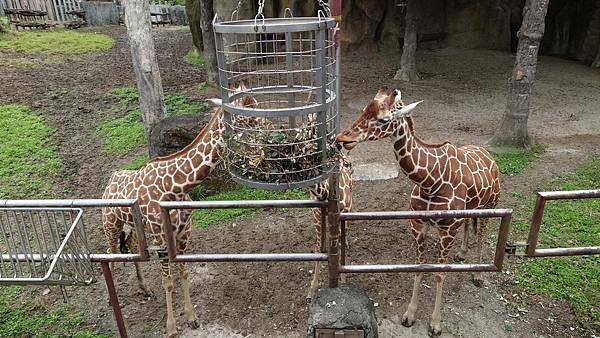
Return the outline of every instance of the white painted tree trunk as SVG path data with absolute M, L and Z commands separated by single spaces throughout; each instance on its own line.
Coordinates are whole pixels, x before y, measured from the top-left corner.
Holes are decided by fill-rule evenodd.
M 139 101 L 146 138 L 148 142 L 149 149 L 155 149 L 151 143 L 150 134 L 153 126 L 165 117 L 166 109 L 163 96 L 163 91 L 160 74 L 157 61 L 154 42 L 152 34 L 149 0 L 123 0 L 125 18 L 134 69 L 136 76 L 139 93 Z M 151 157 L 155 154 L 150 153 Z

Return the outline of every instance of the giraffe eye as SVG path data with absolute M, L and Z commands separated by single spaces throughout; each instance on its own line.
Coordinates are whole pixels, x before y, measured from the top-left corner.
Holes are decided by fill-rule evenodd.
M 377 119 L 378 124 L 385 124 L 389 122 L 390 120 L 390 118 L 388 117 L 385 117 Z

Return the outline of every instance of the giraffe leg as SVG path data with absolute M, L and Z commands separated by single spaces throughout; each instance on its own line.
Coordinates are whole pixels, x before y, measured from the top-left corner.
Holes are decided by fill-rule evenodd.
M 103 228 L 105 236 L 107 243 L 107 254 L 115 254 L 119 253 L 118 243 L 121 232 L 123 228 L 123 223 L 119 221 L 117 217 L 114 213 L 107 210 L 103 210 L 102 216 Z M 115 263 L 111 261 L 110 267 L 113 272 L 115 271 Z
M 454 260 L 458 262 L 461 262 L 465 260 L 468 251 L 468 247 L 469 231 L 470 233 L 469 226 L 469 221 L 465 221 L 465 223 L 463 227 L 463 240 L 461 244 L 460 251 L 454 256 Z M 474 226 L 476 226 L 475 220 L 472 220 Z
M 425 247 L 425 243 L 427 235 L 428 225 L 422 223 L 417 220 L 411 220 L 412 233 L 416 243 L 416 264 L 424 264 L 426 261 L 424 255 Z M 416 272 L 415 274 L 411 299 L 406 311 L 403 315 L 401 322 L 403 326 L 408 327 L 413 326 L 415 319 L 415 315 L 418 305 L 418 295 L 423 273 L 421 272 Z
M 150 289 L 146 286 L 145 279 L 143 273 L 141 269 L 140 262 L 134 262 L 135 270 L 139 288 L 141 289 L 145 297 L 149 297 L 153 295 Z M 129 252 L 133 253 L 138 252 L 138 245 L 137 238 L 135 232 L 132 232 L 128 237 L 126 242 Z
M 178 263 L 179 272 L 181 281 L 184 299 L 184 308 L 186 320 L 189 326 L 193 329 L 198 329 L 199 325 L 196 313 L 191 301 L 190 284 L 188 279 L 189 273 L 187 267 L 185 263 Z
M 161 261 L 162 278 L 163 286 L 165 290 L 165 294 L 167 310 L 167 320 L 166 325 L 167 333 L 167 337 L 171 338 L 176 336 L 177 334 L 176 324 L 173 313 L 173 291 L 174 287 L 169 262 L 167 261 Z
M 486 230 L 488 219 L 484 218 L 479 220 L 479 225 L 477 229 L 478 240 L 477 243 L 477 248 L 478 262 L 482 264 L 483 258 L 483 248 L 485 240 Z M 478 287 L 483 287 L 485 280 L 481 272 L 476 272 L 472 274 L 473 284 Z
M 440 272 L 435 274 L 436 284 L 436 296 L 434 308 L 431 321 L 428 332 L 430 337 L 438 337 L 442 331 L 441 325 L 442 315 L 443 291 L 443 286 L 445 278 L 445 272 Z M 447 264 L 448 260 L 449 251 L 454 241 L 459 228 L 463 220 L 459 220 L 454 223 L 447 229 L 438 229 L 440 239 L 439 244 L 440 255 L 438 259 L 438 264 Z
M 314 252 L 318 254 L 321 250 L 321 242 L 322 238 L 321 229 L 321 209 L 313 209 L 312 212 L 313 219 L 313 223 L 315 228 L 315 234 L 316 242 Z M 308 293 L 306 299 L 307 303 L 310 303 L 319 285 L 319 279 L 320 261 L 315 261 L 313 275 Z

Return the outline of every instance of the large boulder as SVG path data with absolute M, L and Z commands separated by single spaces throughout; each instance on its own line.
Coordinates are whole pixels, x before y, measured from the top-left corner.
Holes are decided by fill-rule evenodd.
M 365 338 L 378 338 L 378 328 L 374 305 L 372 301 L 364 291 L 350 284 L 342 284 L 336 288 L 324 288 L 317 290 L 313 298 L 309 307 L 309 315 L 307 335 L 308 338 L 314 338 L 316 329 L 322 328 L 327 329 L 363 329 Z

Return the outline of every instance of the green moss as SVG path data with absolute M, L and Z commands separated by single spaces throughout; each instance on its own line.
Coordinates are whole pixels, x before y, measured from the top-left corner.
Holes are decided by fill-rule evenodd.
M 192 195 L 192 199 L 197 200 L 215 201 L 240 200 L 261 200 L 284 199 L 307 199 L 306 192 L 302 190 L 276 191 L 271 190 L 255 189 L 244 187 L 203 198 L 201 191 L 197 191 Z M 212 224 L 224 222 L 242 216 L 258 212 L 258 209 L 208 209 L 206 210 L 195 210 L 192 215 L 193 223 L 195 226 L 206 227 Z
M 57 153 L 57 148 L 51 139 L 54 130 L 46 126 L 42 117 L 26 106 L 12 105 L 0 105 L 0 141 L 0 191 L 0 198 L 41 198 L 50 196 L 52 189 L 53 180 L 62 166 Z
M 198 51 L 194 48 L 187 53 L 184 57 L 185 62 L 191 65 L 199 66 L 203 66 L 205 63 L 205 61 L 202 55 L 198 53 Z
M 49 31 L 32 30 L 0 35 L 0 50 L 7 50 L 30 54 L 42 53 L 40 54 L 80 54 L 110 50 L 114 44 L 114 40 L 108 36 L 102 34 L 90 33 L 85 33 L 69 30 L 53 30 Z
M 540 258 L 524 260 L 518 264 L 516 277 L 521 292 L 525 294 L 545 294 L 561 300 L 565 300 L 570 302 L 577 317 L 583 325 L 594 330 L 600 330 L 600 256 L 549 258 Z M 547 201 L 541 228 L 538 248 L 556 247 L 597 246 L 600 232 L 600 199 L 584 199 L 579 200 Z M 550 182 L 546 190 L 600 189 L 600 158 L 595 158 L 581 166 L 573 173 L 564 175 Z M 519 219 L 515 224 L 515 230 L 525 236 L 530 223 Z M 534 202 L 533 198 L 523 199 L 526 206 L 522 212 L 531 216 Z
M 4 67 L 5 68 L 24 69 L 28 69 L 33 68 L 38 66 L 39 65 L 35 62 L 29 60 L 16 58 L 2 58 L 4 59 L 0 59 L 0 68 Z
M 519 149 L 504 149 L 502 152 L 492 153 L 497 164 L 502 174 L 516 175 L 521 173 L 524 170 L 545 151 L 545 147 L 542 145 L 536 145 L 528 149 L 523 150 Z

